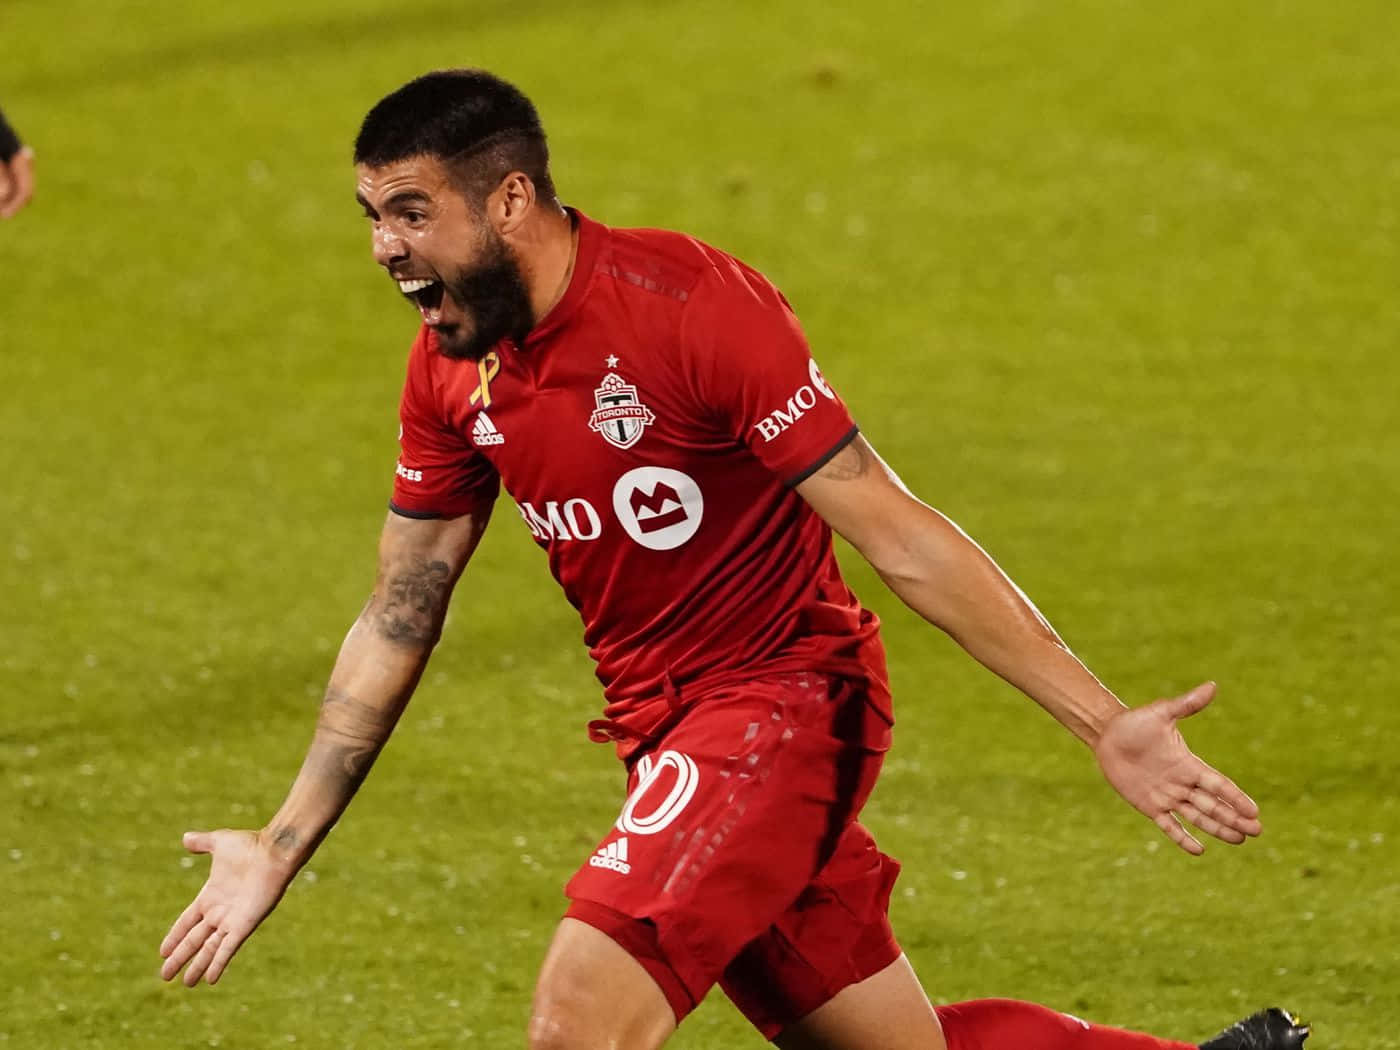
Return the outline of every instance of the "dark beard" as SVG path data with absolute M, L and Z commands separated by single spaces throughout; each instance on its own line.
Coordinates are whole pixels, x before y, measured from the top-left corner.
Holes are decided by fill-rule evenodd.
M 493 234 L 488 243 L 487 255 L 474 271 L 459 276 L 448 284 L 447 292 L 472 319 L 474 327 L 466 342 L 448 346 L 446 340 L 439 339 L 439 350 L 449 358 L 479 360 L 503 338 L 509 338 L 518 344 L 522 343 L 535 323 L 528 290 L 519 268 L 503 241 Z

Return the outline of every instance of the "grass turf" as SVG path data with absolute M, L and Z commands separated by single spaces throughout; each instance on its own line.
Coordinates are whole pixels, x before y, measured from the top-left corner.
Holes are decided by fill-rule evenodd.
M 826 373 L 909 484 L 983 540 L 1115 689 L 1138 701 L 1218 677 L 1222 696 L 1187 735 L 1263 803 L 1267 835 L 1244 849 L 1180 857 L 1099 783 L 1087 756 L 1043 716 L 907 613 L 849 556 L 855 587 L 885 617 L 901 727 L 867 821 L 905 865 L 893 912 L 905 946 L 935 999 L 1015 994 L 1115 1023 L 1197 1038 L 1264 1002 L 1293 1002 L 1315 1019 L 1324 1050 L 1400 1048 L 1400 765 L 1394 755 L 1399 614 L 1391 549 L 1400 531 L 1397 335 L 1395 7 L 1380 1 L 1151 6 L 1089 0 L 1057 5 L 730 4 L 252 2 L 190 13 L 140 0 L 53 5 L 17 0 L 0 13 L 0 103 L 38 152 L 39 193 L 28 212 L 0 228 L 0 360 L 6 386 L 0 677 L 0 882 L 4 898 L 0 1039 L 21 1047 L 415 1047 L 519 1041 L 535 967 L 561 904 L 560 887 L 617 811 L 620 774 L 580 730 L 599 704 L 574 621 L 524 532 L 502 512 L 461 589 L 444 643 L 400 731 L 347 818 L 217 989 L 187 992 L 156 979 L 156 942 L 203 878 L 177 845 L 185 827 L 259 824 L 294 775 L 335 645 L 365 594 L 392 461 L 396 396 L 413 321 L 371 266 L 346 157 L 358 118 L 384 92 L 426 68 L 479 63 L 518 80 L 542 108 L 565 198 L 608 223 L 684 227 L 756 263 L 782 284 L 803 317 Z M 680 1048 L 758 1044 L 717 995 L 675 1037 Z

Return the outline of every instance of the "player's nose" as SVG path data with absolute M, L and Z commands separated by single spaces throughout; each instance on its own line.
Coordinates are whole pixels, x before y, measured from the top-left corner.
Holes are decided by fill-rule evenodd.
M 372 239 L 372 248 L 374 259 L 379 265 L 387 267 L 396 262 L 402 262 L 408 255 L 406 242 L 387 228 L 382 226 L 374 228 Z

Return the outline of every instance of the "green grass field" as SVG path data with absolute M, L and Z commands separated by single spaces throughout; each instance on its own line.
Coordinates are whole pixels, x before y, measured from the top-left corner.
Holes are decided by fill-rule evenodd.
M 1016 995 L 1114 1023 L 1197 1039 L 1261 1004 L 1292 1003 L 1315 1022 L 1317 1050 L 1400 1049 L 1400 605 L 1394 547 L 1400 538 L 1399 8 L 1385 0 L 1180 3 L 797 4 L 311 0 L 178 5 L 147 0 L 8 1 L 0 11 L 0 105 L 38 151 L 36 201 L 0 231 L 0 441 L 6 453 L 0 574 L 0 1044 L 28 1048 L 520 1046 L 534 971 L 562 905 L 561 886 L 617 812 L 620 770 L 582 731 L 601 703 L 575 620 L 515 515 L 501 514 L 459 591 L 446 637 L 395 739 L 345 820 L 217 988 L 190 991 L 158 981 L 157 942 L 204 878 L 178 845 L 187 827 L 256 826 L 273 812 L 299 763 L 334 650 L 367 592 L 394 459 L 397 395 L 415 320 L 372 265 L 347 155 L 360 116 L 382 94 L 429 67 L 482 64 L 520 82 L 544 113 L 564 197 L 604 222 L 684 228 L 751 261 L 781 283 L 866 433 L 915 490 L 978 536 L 1120 695 L 1139 702 L 1216 677 L 1221 697 L 1187 735 L 1263 804 L 1266 835 L 1242 849 L 1181 856 L 1103 786 L 1088 755 L 1045 716 L 901 608 L 856 558 L 844 558 L 857 591 L 886 618 L 900 727 L 867 821 L 905 867 L 893 909 L 898 931 L 933 998 Z M 717 994 L 683 1028 L 672 1045 L 693 1050 L 761 1044 Z

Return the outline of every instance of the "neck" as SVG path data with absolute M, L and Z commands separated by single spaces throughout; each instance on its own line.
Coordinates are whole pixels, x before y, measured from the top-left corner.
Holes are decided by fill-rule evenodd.
M 524 267 L 533 315 L 538 325 L 563 297 L 570 283 L 576 256 L 578 234 L 567 212 L 557 204 L 540 214 L 538 230 L 533 238 L 528 265 Z

